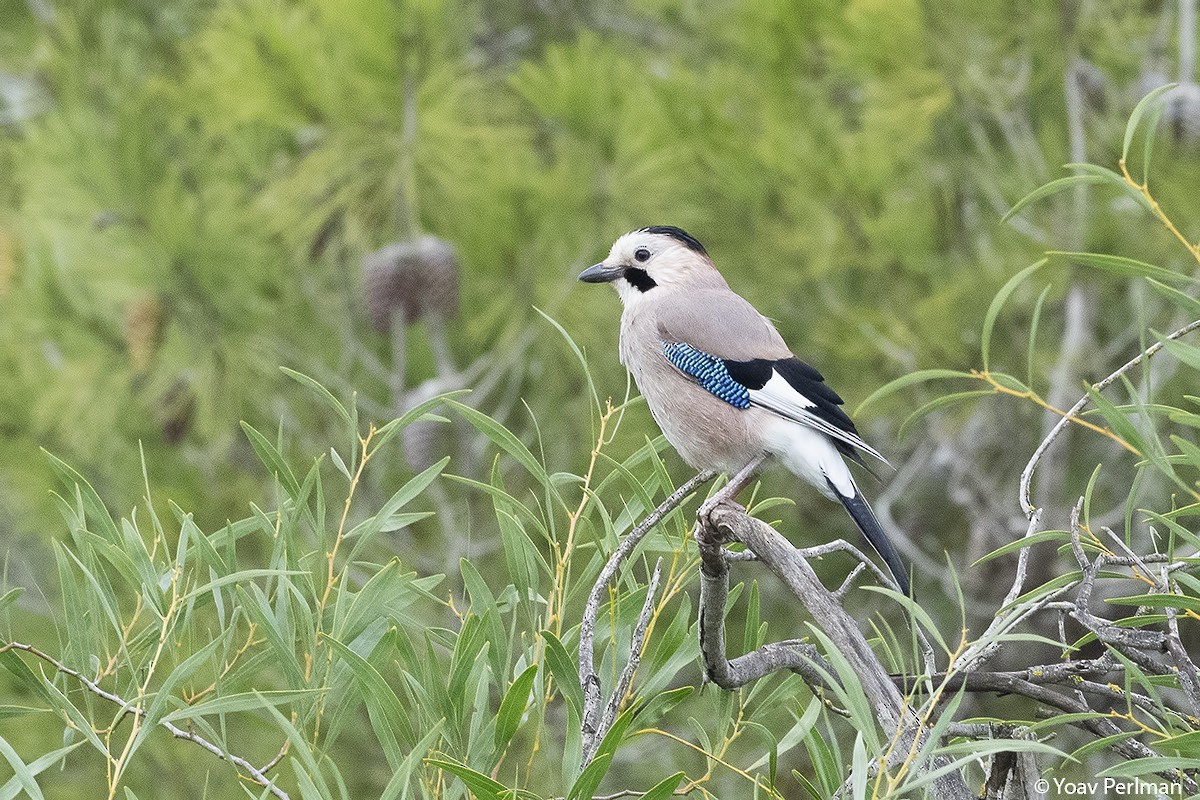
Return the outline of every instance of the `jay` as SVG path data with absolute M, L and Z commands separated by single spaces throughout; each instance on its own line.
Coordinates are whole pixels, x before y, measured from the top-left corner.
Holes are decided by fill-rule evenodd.
M 846 457 L 863 465 L 862 453 L 887 463 L 883 456 L 860 437 L 838 394 L 825 383 L 822 374 L 793 355 L 772 323 L 730 288 L 699 241 L 675 226 L 650 226 L 629 233 L 617 239 L 606 259 L 579 274 L 581 282 L 613 284 L 623 304 L 620 332 L 620 359 L 632 375 L 667 440 L 691 467 L 734 475 L 755 467 L 769 455 L 828 499 L 839 501 L 890 569 L 904 594 L 910 591 L 907 571 L 851 474 Z

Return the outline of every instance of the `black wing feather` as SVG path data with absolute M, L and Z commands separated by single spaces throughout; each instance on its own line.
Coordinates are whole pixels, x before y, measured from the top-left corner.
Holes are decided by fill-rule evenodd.
M 752 390 L 762 389 L 770 379 L 773 373 L 778 373 L 792 388 L 815 404 L 809 411 L 813 414 L 840 429 L 857 436 L 858 432 L 853 422 L 841 407 L 844 403 L 843 399 L 825 383 L 822 374 L 816 369 L 795 357 L 780 360 L 756 359 L 745 361 L 724 360 L 724 364 L 730 375 L 741 384 Z M 840 442 L 835 443 L 844 454 L 857 456 L 857 450 Z

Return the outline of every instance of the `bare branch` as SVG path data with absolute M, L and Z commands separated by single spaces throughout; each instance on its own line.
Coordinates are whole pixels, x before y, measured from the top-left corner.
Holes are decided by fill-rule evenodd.
M 165 719 L 157 724 L 169 731 L 174 737 L 193 742 L 217 757 L 241 768 L 258 784 L 268 789 L 272 795 L 281 800 L 289 800 L 288 794 L 278 787 L 271 778 L 244 758 L 227 752 L 217 745 L 195 733 L 178 727 Z M 140 717 L 145 717 L 146 711 L 140 707 L 101 687 L 95 682 L 49 655 L 32 646 L 18 642 L 6 642 L 0 648 L 0 652 L 11 650 L 20 650 L 35 656 L 54 667 L 56 671 L 76 679 L 95 695 L 118 705 L 128 712 Z
M 685 483 L 669 496 L 633 529 L 629 532 L 605 565 L 590 592 L 584 609 L 580 631 L 579 658 L 579 676 L 584 695 L 583 716 L 581 726 L 585 757 L 580 768 L 586 767 L 602 736 L 600 715 L 601 693 L 600 680 L 594 669 L 594 641 L 596 621 L 602 594 L 626 560 L 645 536 L 665 517 L 676 508 L 700 486 L 714 478 L 717 473 L 706 471 L 698 474 Z
M 973 672 L 934 676 L 934 683 L 944 683 L 947 691 L 991 692 L 1020 695 L 1066 713 L 1081 714 L 1095 711 L 1081 700 L 1061 694 L 1049 688 L 1024 679 L 1018 673 Z M 1111 719 L 1104 717 L 1075 720 L 1072 724 L 1087 731 L 1099 739 L 1124 733 Z M 1150 758 L 1157 755 L 1139 740 L 1126 738 L 1114 741 L 1108 746 L 1126 759 Z M 1189 795 L 1196 792 L 1198 787 L 1192 778 L 1181 773 L 1165 771 L 1156 773 L 1168 780 L 1180 783 Z M 922 692 L 926 681 L 901 675 L 896 681 L 908 692 Z
M 770 649 L 764 648 L 730 662 L 725 659 L 723 634 L 724 604 L 728 565 L 722 554 L 725 542 L 738 540 L 752 550 L 805 606 L 815 622 L 850 666 L 883 729 L 895 731 L 896 752 L 919 752 L 929 734 L 878 660 L 854 619 L 839 605 L 835 596 L 821 583 L 802 553 L 769 525 L 746 514 L 742 508 L 726 503 L 717 506 L 701 517 L 696 536 L 701 556 L 702 591 L 701 626 L 707 666 L 716 668 L 709 673 L 713 680 L 744 677 L 736 673 L 752 674 L 773 660 L 781 662 L 778 668 L 817 670 L 808 653 L 789 642 Z M 967 799 L 971 794 L 958 772 L 950 772 L 934 780 L 933 797 Z
M 1036 510 L 1031 499 L 1030 487 L 1034 473 L 1039 462 L 1051 445 L 1069 424 L 1090 401 L 1091 393 L 1085 395 L 1069 409 L 1038 446 L 1022 472 L 1020 484 L 1019 496 L 1022 513 L 1031 518 Z M 1200 327 L 1200 320 L 1196 320 L 1169 334 L 1161 341 L 1155 343 L 1127 362 L 1105 378 L 1091 386 L 1092 392 L 1101 392 L 1129 370 L 1153 356 L 1163 348 L 1164 341 L 1177 339 L 1195 330 Z
M 596 745 L 611 728 L 622 703 L 630 687 L 640 661 L 646 633 L 651 619 L 655 596 L 661 575 L 662 557 L 656 563 L 637 624 L 632 634 L 628 659 L 615 688 L 607 703 L 601 723 L 597 732 Z M 584 752 L 584 759 L 589 761 L 594 752 Z

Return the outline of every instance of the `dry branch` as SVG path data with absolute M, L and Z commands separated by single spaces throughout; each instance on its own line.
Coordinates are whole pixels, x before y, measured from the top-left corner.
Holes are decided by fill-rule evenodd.
M 182 729 L 168 721 L 164 720 L 157 724 L 169 731 L 174 737 L 189 741 L 203 748 L 215 756 L 244 770 L 254 782 L 267 789 L 272 795 L 280 800 L 289 800 L 289 795 L 276 785 L 265 773 L 275 762 L 263 769 L 258 768 L 244 758 L 227 752 L 212 742 L 191 731 Z M 49 655 L 30 645 L 14 641 L 4 643 L 0 648 L 0 653 L 9 650 L 17 650 L 29 653 L 49 664 L 60 673 L 75 678 L 96 696 L 116 704 L 130 713 L 143 718 L 147 712 L 142 708 L 101 687 L 95 682 Z

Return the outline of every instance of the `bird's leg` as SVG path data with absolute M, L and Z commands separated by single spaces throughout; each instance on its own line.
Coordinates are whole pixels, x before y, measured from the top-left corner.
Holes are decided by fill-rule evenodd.
M 751 482 L 766 458 L 766 454 L 760 454 L 753 459 L 730 479 L 728 483 L 702 504 L 698 511 L 698 518 L 705 520 L 713 510 L 724 503 L 733 501 L 737 494 Z

